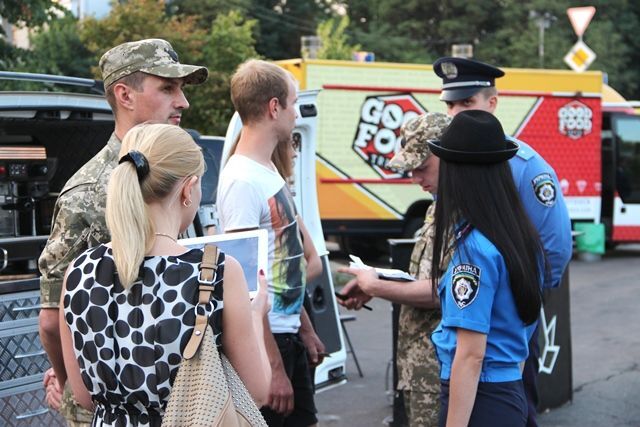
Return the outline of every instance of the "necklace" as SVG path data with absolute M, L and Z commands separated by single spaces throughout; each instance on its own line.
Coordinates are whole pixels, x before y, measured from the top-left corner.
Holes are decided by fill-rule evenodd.
M 168 234 L 157 232 L 155 233 L 153 233 L 157 236 L 162 236 L 170 239 L 176 243 L 177 243 L 177 239 Z

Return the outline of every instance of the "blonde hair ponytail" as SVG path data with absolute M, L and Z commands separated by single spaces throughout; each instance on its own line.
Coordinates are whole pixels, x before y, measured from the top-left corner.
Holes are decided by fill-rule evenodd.
M 131 151 L 137 151 L 145 157 L 149 166 L 148 175 L 139 178 L 136 167 L 132 162 L 126 161 L 118 165 L 112 173 L 107 190 L 106 221 L 111 235 L 115 266 L 122 286 L 127 288 L 137 279 L 140 267 L 148 250 L 153 246 L 155 229 L 148 211 L 148 203 L 161 200 L 170 195 L 179 181 L 192 176 L 202 176 L 205 168 L 204 161 L 201 151 L 187 132 L 177 126 L 162 124 L 141 124 L 128 131 L 122 142 L 120 158 Z

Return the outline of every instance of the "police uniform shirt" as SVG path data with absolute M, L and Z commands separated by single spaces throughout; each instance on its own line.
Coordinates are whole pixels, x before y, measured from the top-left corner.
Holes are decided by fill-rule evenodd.
M 527 144 L 514 138 L 510 138 L 521 146 L 515 157 L 509 161 L 514 181 L 518 191 L 525 210 L 538 232 L 549 263 L 550 274 L 544 283 L 544 287 L 554 287 L 558 286 L 564 271 L 572 255 L 572 247 L 571 224 L 569 216 L 556 174 L 552 167 L 534 150 Z
M 473 229 L 459 244 L 438 286 L 438 290 L 442 309 L 442 321 L 433 333 L 432 338 L 441 367 L 441 380 L 449 380 L 457 343 L 457 329 L 462 328 L 487 335 L 487 344 L 479 382 L 499 382 L 520 380 L 522 376 L 520 370 L 519 363 L 525 360 L 528 354 L 528 342 L 535 325 L 526 326 L 519 316 L 510 286 L 509 274 L 502 256 L 496 247 L 478 230 Z

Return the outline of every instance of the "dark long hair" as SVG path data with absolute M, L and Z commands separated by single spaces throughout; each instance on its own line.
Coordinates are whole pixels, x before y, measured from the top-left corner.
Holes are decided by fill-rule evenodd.
M 456 250 L 457 241 L 452 248 L 448 247 L 455 238 L 455 227 L 462 221 L 466 221 L 493 243 L 503 256 L 510 278 L 510 284 L 519 316 L 527 325 L 535 322 L 538 317 L 541 305 L 541 282 L 548 271 L 544 250 L 537 232 L 524 209 L 513 181 L 511 170 L 507 161 L 495 164 L 460 164 L 441 161 L 440 165 L 437 201 L 435 216 L 435 236 L 432 260 L 432 286 L 435 294 L 440 276 L 448 266 L 440 266 L 447 250 Z

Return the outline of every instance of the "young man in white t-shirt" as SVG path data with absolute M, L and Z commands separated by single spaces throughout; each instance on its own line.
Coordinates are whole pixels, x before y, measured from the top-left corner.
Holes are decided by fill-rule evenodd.
M 316 411 L 313 399 L 313 381 L 309 372 L 309 364 L 320 364 L 324 347 L 314 331 L 303 307 L 305 288 L 305 260 L 295 206 L 288 187 L 272 163 L 271 158 L 277 144 L 290 142 L 297 115 L 295 105 L 297 98 L 294 80 L 284 69 L 264 61 L 249 60 L 239 66 L 231 81 L 231 99 L 244 125 L 234 154 L 230 157 L 221 174 L 216 203 L 222 232 L 230 232 L 260 228 L 268 230 L 269 240 L 268 270 L 266 274 L 269 285 L 271 308 L 269 315 L 270 332 L 265 330 L 265 341 L 272 369 L 272 381 L 268 405 L 261 410 L 269 426 L 314 426 L 317 422 Z

